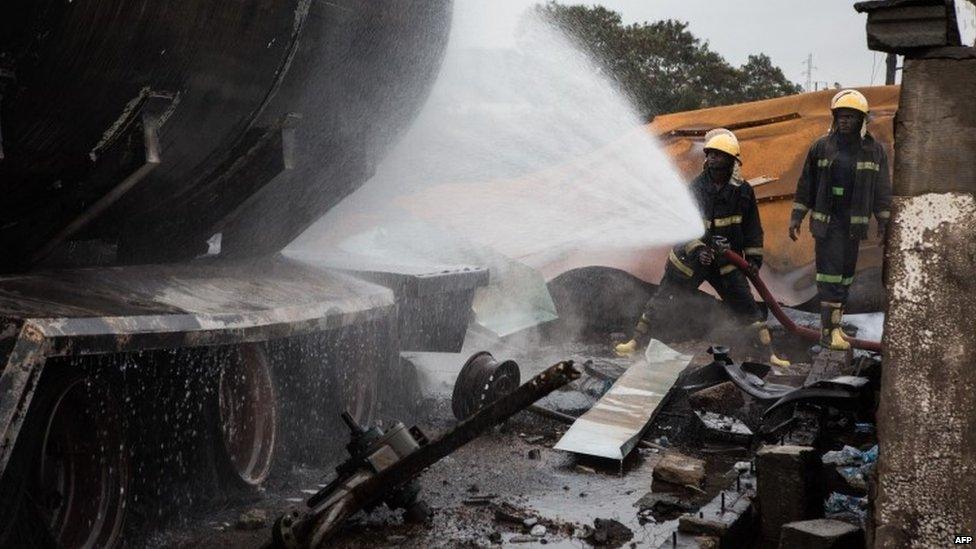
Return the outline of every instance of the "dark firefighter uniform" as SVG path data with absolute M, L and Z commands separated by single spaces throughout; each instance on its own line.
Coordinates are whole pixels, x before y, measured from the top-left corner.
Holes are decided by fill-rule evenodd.
M 711 265 L 702 265 L 697 258 L 705 248 L 707 239 L 724 236 L 732 250 L 743 256 L 757 269 L 761 267 L 763 256 L 763 232 L 753 189 L 746 183 L 735 178 L 717 188 L 706 173 L 702 173 L 692 182 L 691 189 L 703 218 L 706 229 L 705 237 L 674 247 L 670 252 L 661 287 L 645 308 L 645 318 L 653 324 L 660 319 L 653 319 L 654 310 L 663 309 L 661 299 L 673 299 L 675 293 L 695 291 L 705 280 L 711 285 L 732 310 L 753 323 L 762 320 L 762 314 L 753 297 L 745 275 L 721 256 L 716 256 Z
M 748 279 L 736 266 L 727 262 L 723 256 L 716 255 L 709 265 L 703 265 L 699 258 L 706 249 L 705 241 L 724 236 L 732 250 L 746 258 L 752 267 L 758 270 L 763 262 L 763 232 L 754 193 L 749 184 L 734 177 L 727 183 L 717 187 L 705 171 L 692 182 L 691 189 L 703 218 L 706 232 L 703 237 L 675 247 L 670 251 L 663 279 L 657 292 L 648 302 L 635 330 L 633 339 L 614 348 L 618 355 L 627 356 L 648 343 L 650 327 L 666 321 L 669 315 L 681 313 L 674 307 L 680 307 L 684 301 L 681 297 L 697 290 L 703 281 L 707 281 L 731 309 L 754 329 L 759 341 L 770 353 L 769 363 L 779 366 L 788 366 L 789 362 L 776 356 L 771 350 L 771 336 L 760 309 L 753 298 Z
M 854 280 L 860 242 L 867 238 L 870 216 L 874 216 L 881 227 L 885 226 L 890 216 L 891 186 L 887 155 L 883 146 L 864 130 L 848 138 L 833 130 L 811 146 L 797 187 L 791 222 L 798 227 L 809 211 L 811 235 L 815 238 L 816 278 L 822 309 L 822 343 L 841 350 L 849 347 L 841 336 L 840 327 L 844 307 Z M 867 102 L 858 92 L 846 91 L 836 96 L 831 109 L 848 108 L 867 114 Z

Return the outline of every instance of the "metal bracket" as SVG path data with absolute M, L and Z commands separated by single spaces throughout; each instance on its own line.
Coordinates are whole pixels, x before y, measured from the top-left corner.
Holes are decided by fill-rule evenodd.
M 63 243 L 97 218 L 142 180 L 161 163 L 159 130 L 175 106 L 176 98 L 172 93 L 148 92 L 126 118 L 117 122 L 117 126 L 124 129 L 105 142 L 93 157 L 97 159 L 96 171 L 88 180 L 117 179 L 121 174 L 125 174 L 121 181 L 59 231 L 30 256 L 29 265 L 35 265 L 47 258 Z M 125 146 L 125 141 L 122 137 L 131 133 L 135 135 L 142 144 L 142 158 L 136 160 L 134 167 L 127 159 L 131 152 Z
M 28 320 L 21 328 L 16 342 L 5 363 L 0 363 L 0 407 L 0 477 L 4 471 L 12 453 L 22 424 L 27 414 L 46 359 L 46 354 L 49 345 L 41 330 Z

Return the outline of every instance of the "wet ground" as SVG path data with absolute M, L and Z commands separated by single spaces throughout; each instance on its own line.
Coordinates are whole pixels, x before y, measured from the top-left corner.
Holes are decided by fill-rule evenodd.
M 527 546 L 584 547 L 590 544 L 582 538 L 597 519 L 616 519 L 632 531 L 632 537 L 624 546 L 656 547 L 668 539 L 677 521 L 641 522 L 635 503 L 652 489 L 652 470 L 661 453 L 646 449 L 635 450 L 621 468 L 617 462 L 595 462 L 550 449 L 568 426 L 524 412 L 431 467 L 421 478 L 422 496 L 435 511 L 430 521 L 422 524 L 405 523 L 400 513 L 381 508 L 372 513 L 356 515 L 333 541 L 335 547 L 435 547 L 486 546 L 494 542 Z M 332 466 L 304 467 L 297 465 L 271 479 L 261 493 L 244 494 L 209 506 L 209 510 L 180 520 L 136 543 L 148 547 L 259 547 L 270 540 L 270 522 L 291 506 L 296 506 L 332 477 Z M 577 343 L 541 346 L 481 341 L 473 336 L 471 345 L 485 345 L 497 355 L 518 359 L 524 379 L 561 358 L 591 360 L 609 370 L 628 365 L 628 361 L 608 357 L 608 345 Z M 450 372 L 435 372 L 425 377 L 425 398 L 415 422 L 430 436 L 455 425 L 449 403 Z M 743 454 L 707 454 L 699 447 L 680 444 L 681 436 L 672 436 L 682 453 L 706 459 L 708 475 L 703 493 L 668 486 L 686 500 L 701 505 L 734 479 L 726 474 Z M 585 376 L 569 390 L 553 394 L 542 404 L 571 413 L 580 413 L 596 401 L 604 385 L 600 380 Z M 683 411 L 671 409 L 662 414 L 648 436 L 665 436 L 680 423 Z M 695 356 L 691 365 L 708 363 L 707 345 L 699 340 L 671 345 L 680 352 Z M 262 526 L 251 531 L 236 523 L 243 512 L 264 510 L 269 520 Z M 531 528 L 506 516 L 534 519 L 547 529 L 544 536 L 529 536 Z

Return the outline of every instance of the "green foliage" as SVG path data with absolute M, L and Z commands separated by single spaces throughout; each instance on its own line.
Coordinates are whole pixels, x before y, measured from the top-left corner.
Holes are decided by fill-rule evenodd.
M 802 88 L 787 79 L 780 68 L 773 65 L 769 57 L 763 54 L 749 56 L 747 63 L 738 68 L 731 65 L 721 56 L 689 31 L 687 23 L 671 20 L 623 26 L 620 14 L 600 6 L 564 5 L 551 1 L 534 7 L 535 14 L 555 24 L 596 59 L 624 90 L 632 95 L 642 115 L 649 119 L 658 114 L 764 99 L 802 92 Z

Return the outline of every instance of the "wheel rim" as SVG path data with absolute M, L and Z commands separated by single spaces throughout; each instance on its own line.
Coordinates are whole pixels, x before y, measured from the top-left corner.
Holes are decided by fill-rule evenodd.
M 240 347 L 237 359 L 228 361 L 221 372 L 218 394 L 220 423 L 223 447 L 234 474 L 244 483 L 254 486 L 259 485 L 267 479 L 273 461 L 276 435 L 276 398 L 267 356 L 261 347 L 252 344 Z
M 126 488 L 128 480 L 128 463 L 123 441 L 122 422 L 117 402 L 106 385 L 81 378 L 63 390 L 52 408 L 45 427 L 37 473 L 32 493 L 36 505 L 48 519 L 51 531 L 62 547 L 106 547 L 114 545 L 118 539 L 124 515 Z

